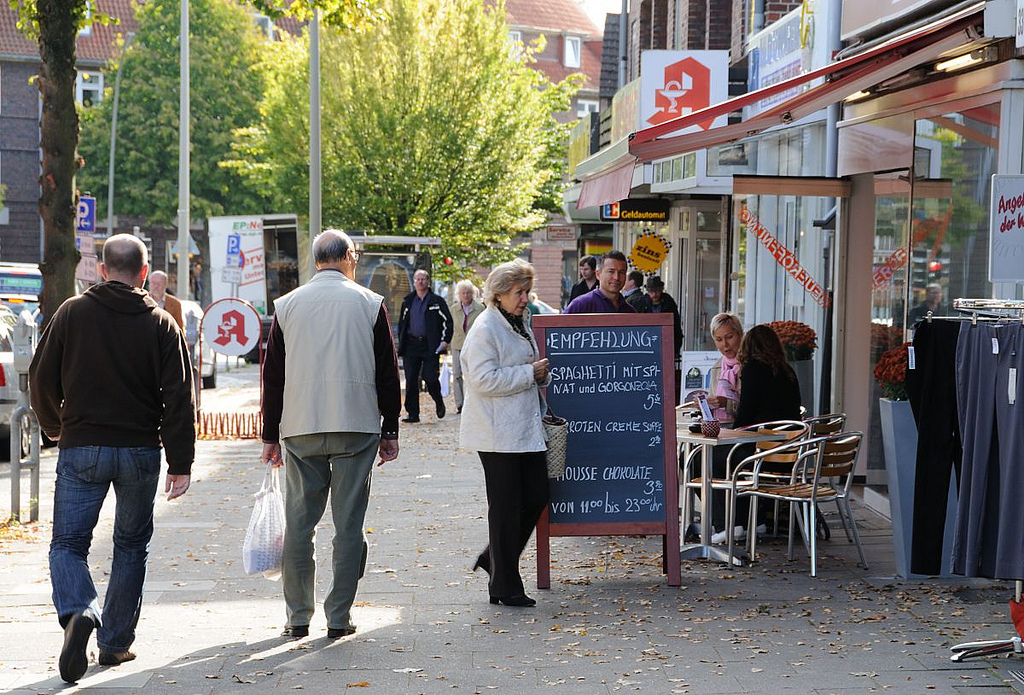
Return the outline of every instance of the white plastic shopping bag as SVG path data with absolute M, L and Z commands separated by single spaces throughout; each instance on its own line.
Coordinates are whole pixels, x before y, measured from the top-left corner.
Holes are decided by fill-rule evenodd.
M 442 397 L 448 397 L 450 392 L 451 375 L 451 371 L 447 360 L 445 360 L 441 369 L 440 376 L 440 388 Z
M 260 490 L 254 496 L 256 500 L 243 545 L 243 559 L 244 569 L 247 574 L 262 574 L 265 578 L 275 581 L 280 578 L 281 572 L 285 526 L 285 513 L 283 496 L 281 492 L 279 468 L 269 465 Z

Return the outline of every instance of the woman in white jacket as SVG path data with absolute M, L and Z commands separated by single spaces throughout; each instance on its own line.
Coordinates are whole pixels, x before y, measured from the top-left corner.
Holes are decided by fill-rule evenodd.
M 488 277 L 484 289 L 485 309 L 470 329 L 461 353 L 466 399 L 460 430 L 460 446 L 478 451 L 484 470 L 488 507 L 489 544 L 479 556 L 473 569 L 482 568 L 489 573 L 490 603 L 524 607 L 536 605 L 536 601 L 526 595 L 519 569 L 520 556 L 549 497 L 545 458 L 546 445 L 544 436 L 539 388 L 550 381 L 547 359 L 541 359 L 531 331 L 530 316 L 526 308 L 534 278 L 533 265 L 519 259 L 497 266 Z

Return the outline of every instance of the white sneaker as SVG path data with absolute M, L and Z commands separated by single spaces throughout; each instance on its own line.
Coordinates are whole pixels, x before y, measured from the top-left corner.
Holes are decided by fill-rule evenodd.
M 725 529 L 712 535 L 711 542 L 714 544 L 726 544 L 728 540 Z M 744 527 L 740 526 L 736 526 L 733 531 L 734 541 L 738 542 L 744 540 L 746 537 L 746 531 Z

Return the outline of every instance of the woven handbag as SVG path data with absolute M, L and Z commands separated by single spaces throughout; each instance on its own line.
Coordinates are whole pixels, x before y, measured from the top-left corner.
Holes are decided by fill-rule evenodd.
M 566 460 L 567 444 L 567 420 L 553 414 L 549 410 L 542 420 L 542 424 L 544 429 L 547 448 L 546 453 L 546 458 L 548 477 L 553 479 L 561 477 L 564 473 Z

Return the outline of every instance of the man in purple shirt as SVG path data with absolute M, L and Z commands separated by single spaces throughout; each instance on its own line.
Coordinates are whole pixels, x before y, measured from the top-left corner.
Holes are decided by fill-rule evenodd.
M 593 290 L 574 299 L 565 310 L 565 314 L 588 313 L 635 313 L 634 309 L 621 294 L 627 275 L 627 263 L 625 255 L 621 251 L 613 250 L 602 255 L 597 272 L 599 285 Z

